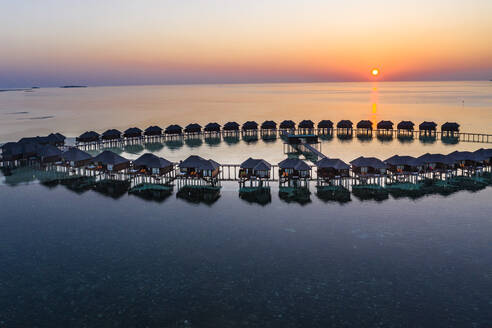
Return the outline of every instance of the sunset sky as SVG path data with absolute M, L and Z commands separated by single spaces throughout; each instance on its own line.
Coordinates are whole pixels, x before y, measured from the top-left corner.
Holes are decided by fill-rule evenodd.
M 234 0 L 139 1 L 107 0 L 63 1 L 59 0 L 1 1 L 0 22 L 0 87 L 53 86 L 65 84 L 110 85 L 136 84 L 185 83 L 332 81 L 365 81 L 376 79 L 370 75 L 373 68 L 380 68 L 379 80 L 492 80 L 492 0 L 415 0 L 411 1 L 353 0 L 338 1 L 316 0 L 295 1 L 285 0 L 246 1 Z

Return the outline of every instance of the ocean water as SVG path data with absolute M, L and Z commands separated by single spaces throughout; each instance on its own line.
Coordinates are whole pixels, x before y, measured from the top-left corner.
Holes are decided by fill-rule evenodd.
M 349 202 L 326 201 L 311 184 L 307 202 L 287 201 L 279 195 L 278 185 L 273 182 L 266 205 L 240 198 L 238 183 L 223 182 L 219 198 L 212 202 L 194 202 L 178 197 L 176 185 L 171 195 L 160 201 L 151 201 L 126 193 L 116 195 L 94 190 L 76 192 L 62 185 L 40 183 L 31 171 L 12 177 L 0 176 L 0 327 L 490 327 L 492 320 L 492 188 L 431 194 L 417 198 L 390 196 L 383 200 L 365 199 L 352 194 Z M 0 92 L 0 142 L 58 131 L 72 138 L 84 131 L 138 126 L 198 123 L 275 119 L 350 120 L 426 120 L 460 122 L 464 131 L 491 133 L 492 105 L 491 84 L 484 82 L 425 83 L 241 85 L 123 87 L 75 89 L 40 89 L 33 92 Z M 150 150 L 174 162 L 194 153 L 224 163 L 239 163 L 250 156 L 264 158 L 273 164 L 285 158 L 282 140 L 265 141 L 260 138 L 257 142 L 214 140 L 136 146 L 114 149 L 130 159 Z M 490 145 L 466 143 L 380 141 L 342 140 L 322 140 L 322 152 L 348 161 L 362 155 L 384 158 L 397 154 L 419 155 L 426 152 L 451 152 L 455 150 L 473 150 Z

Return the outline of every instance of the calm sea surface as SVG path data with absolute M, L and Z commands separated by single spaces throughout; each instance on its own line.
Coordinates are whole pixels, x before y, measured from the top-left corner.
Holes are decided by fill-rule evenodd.
M 223 183 L 219 199 L 212 203 L 195 203 L 176 197 L 177 187 L 169 197 L 159 202 L 146 200 L 126 193 L 117 197 L 93 190 L 77 193 L 64 186 L 39 183 L 30 171 L 14 177 L 0 176 L 0 327 L 492 327 L 492 188 L 431 195 L 415 198 L 390 196 L 383 201 L 367 200 L 352 195 L 350 201 L 342 203 L 322 199 L 312 185 L 307 203 L 289 202 L 280 197 L 277 184 L 271 183 L 270 198 L 264 205 L 240 198 L 237 183 Z M 492 133 L 492 82 L 432 83 L 355 83 L 107 87 L 79 89 L 41 89 L 30 92 L 0 92 L 0 142 L 58 131 L 72 138 L 87 130 L 124 129 L 135 126 L 180 124 L 256 120 L 341 120 L 411 120 L 418 124 L 424 120 L 460 122 L 463 131 Z M 242 140 L 209 140 L 128 147 L 114 150 L 131 159 L 150 151 L 176 162 L 194 153 L 224 163 L 239 163 L 250 156 L 264 158 L 273 164 L 285 158 L 282 140 L 265 141 L 261 139 L 253 143 Z M 383 158 L 396 154 L 419 155 L 428 152 L 448 153 L 457 150 L 474 150 L 492 145 L 461 142 L 457 144 L 391 141 L 340 140 L 336 138 L 322 141 L 322 153 L 349 161 L 361 155 Z

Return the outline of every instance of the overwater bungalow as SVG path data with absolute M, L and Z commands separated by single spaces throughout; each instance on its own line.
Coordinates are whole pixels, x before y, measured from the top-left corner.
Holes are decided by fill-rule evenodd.
M 181 126 L 180 125 L 172 124 L 174 125 L 170 125 L 165 129 L 164 133 L 171 136 L 173 135 L 177 136 L 181 135 L 183 130 Z
M 372 122 L 368 120 L 362 120 L 358 122 L 356 126 L 357 128 L 357 136 L 360 137 L 372 136 L 372 131 L 373 129 Z
M 314 134 L 314 122 L 310 120 L 302 120 L 298 125 L 298 133 L 301 134 L 307 135 L 312 134 Z
M 457 162 L 454 164 L 454 168 L 458 168 L 463 170 L 466 169 L 473 169 L 483 164 L 487 160 L 487 156 L 483 154 L 467 151 L 455 151 L 447 155 L 447 156 L 452 158 Z
M 419 126 L 419 136 L 422 137 L 430 137 L 435 138 L 436 136 L 436 129 L 437 125 L 435 122 L 423 121 Z
M 65 164 L 69 166 L 74 168 L 78 167 L 82 167 L 88 165 L 92 160 L 92 156 L 89 154 L 77 148 L 74 147 L 62 153 L 61 157 Z
M 444 172 L 452 168 L 457 161 L 452 157 L 440 154 L 433 154 L 427 153 L 417 158 L 422 162 L 424 171 L 427 172 Z
M 36 157 L 38 158 L 41 163 L 53 163 L 57 162 L 61 160 L 61 154 L 62 154 L 61 150 L 54 146 L 49 144 L 45 145 L 38 145 L 36 151 Z
M 20 139 L 19 142 L 24 143 L 32 143 L 42 145 L 63 146 L 66 138 L 65 137 L 59 133 L 52 133 L 47 136 L 25 137 Z
M 105 171 L 114 172 L 121 171 L 127 169 L 130 165 L 130 161 L 115 153 L 111 151 L 107 150 L 101 153 L 93 158 L 92 162 L 96 165 L 96 169 L 101 171 Z
M 113 129 L 109 129 L 102 134 L 101 139 L 104 140 L 116 140 L 121 138 L 121 133 L 119 130 Z
M 211 159 L 207 160 L 199 156 L 193 155 L 184 160 L 180 162 L 179 166 L 180 170 L 180 176 L 186 178 L 195 178 L 212 179 L 217 177 L 220 171 L 220 164 L 212 160 Z
M 457 138 L 459 135 L 459 130 L 460 126 L 458 123 L 452 122 L 445 122 L 441 127 L 441 132 L 442 138 Z
M 482 148 L 478 150 L 473 153 L 483 158 L 485 158 L 484 162 L 486 163 L 484 164 L 490 165 L 492 162 L 492 149 L 486 149 Z
M 130 128 L 124 131 L 123 137 L 126 138 L 138 138 L 142 136 L 142 133 L 143 131 L 137 127 L 132 127 L 134 128 Z
M 322 158 L 316 163 L 318 180 L 322 179 L 323 180 L 327 180 L 338 179 L 344 177 L 348 177 L 349 175 L 350 166 L 343 161 L 339 159 Z
M 151 137 L 157 136 L 161 136 L 162 134 L 163 129 L 158 126 L 149 126 L 149 127 L 145 129 L 144 134 L 146 136 L 153 136 Z
M 239 177 L 246 180 L 255 179 L 270 179 L 271 164 L 262 159 L 254 159 L 250 157 L 240 165 Z
M 409 121 L 401 121 L 397 126 L 397 134 L 399 138 L 413 138 L 414 124 L 413 122 Z
M 279 169 L 279 177 L 283 180 L 296 180 L 303 179 L 305 180 L 310 178 L 311 174 L 311 166 L 310 166 L 302 160 L 295 158 L 288 158 L 278 163 Z
M 393 126 L 394 126 L 393 122 L 387 120 L 383 120 L 377 123 L 377 131 L 378 137 L 382 137 L 391 138 L 393 137 Z
M 239 132 L 239 128 L 240 126 L 237 122 L 231 121 L 224 124 L 223 129 L 224 134 L 236 134 Z
M 185 134 L 190 135 L 196 135 L 201 133 L 202 128 L 200 124 L 196 123 L 191 123 L 186 126 L 184 130 Z
M 387 166 L 384 162 L 374 157 L 365 157 L 361 156 L 356 159 L 350 162 L 352 168 L 352 172 L 357 176 L 378 176 L 386 174 Z
M 99 141 L 100 137 L 100 136 L 97 132 L 93 131 L 89 131 L 82 133 L 80 136 L 76 138 L 76 142 L 83 143 L 88 143 L 95 142 Z
M 204 132 L 208 134 L 219 134 L 221 130 L 221 125 L 215 122 L 211 123 L 208 123 L 204 128 Z
M 276 130 L 277 128 L 277 123 L 271 120 L 266 120 L 268 121 L 264 121 L 261 125 L 261 130 Z
M 164 175 L 170 172 L 174 169 L 174 164 L 171 162 L 161 157 L 159 157 L 151 153 L 146 153 L 141 156 L 133 162 L 133 167 L 141 173 L 149 175 Z
M 280 123 L 279 128 L 282 131 L 288 133 L 294 133 L 296 128 L 296 124 L 294 121 L 290 120 L 285 120 Z
M 258 130 L 258 123 L 257 123 L 254 121 L 247 121 L 242 125 L 242 129 L 243 131 L 247 131 Z
M 395 174 L 410 174 L 415 173 L 420 171 L 423 165 L 422 161 L 414 157 L 410 156 L 403 156 L 395 155 L 383 161 L 388 167 L 388 171 L 389 171 Z
M 346 136 L 351 136 L 353 133 L 353 123 L 349 120 L 342 120 L 337 123 L 337 135 Z
M 333 122 L 330 120 L 323 120 L 319 122 L 318 122 L 317 126 L 318 132 L 318 134 L 323 135 L 331 135 L 333 132 Z

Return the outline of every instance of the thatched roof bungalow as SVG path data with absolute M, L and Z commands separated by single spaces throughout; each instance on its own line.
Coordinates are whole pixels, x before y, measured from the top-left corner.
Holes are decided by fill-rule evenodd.
M 100 137 L 100 136 L 97 132 L 93 131 L 88 131 L 83 133 L 78 137 L 76 139 L 77 142 L 87 143 L 88 142 L 95 142 L 99 141 Z
M 319 129 L 333 129 L 333 122 L 330 120 L 320 120 L 322 121 L 318 122 L 317 127 Z
M 353 123 L 349 120 L 342 120 L 337 123 L 337 129 L 352 129 L 353 127 Z
M 242 126 L 242 130 L 244 131 L 248 131 L 257 130 L 258 128 L 258 123 L 257 123 L 254 121 L 246 121 Z
M 144 134 L 146 136 L 158 136 L 162 135 L 162 131 L 163 129 L 158 126 L 149 126 L 149 127 L 145 129 Z
M 120 139 L 121 137 L 121 133 L 119 130 L 113 129 L 109 129 L 102 134 L 101 139 L 104 140 L 113 140 Z
M 277 123 L 271 120 L 266 120 L 268 121 L 264 121 L 261 125 L 261 130 L 276 130 L 277 128 Z
M 435 171 L 446 170 L 452 167 L 457 161 L 452 157 L 440 154 L 433 154 L 427 153 L 417 158 L 423 163 L 425 170 L 430 171 Z
M 216 132 L 214 133 L 219 133 L 221 130 L 221 125 L 217 123 L 213 122 L 214 123 L 209 123 L 205 126 L 204 131 L 209 133 Z
M 163 175 L 172 171 L 174 167 L 173 163 L 161 157 L 159 157 L 151 153 L 147 153 L 142 155 L 137 159 L 133 163 L 133 167 L 138 170 L 142 173 L 148 174 Z
M 492 149 L 486 149 L 482 148 L 474 152 L 475 155 L 476 153 L 477 159 L 482 157 L 483 161 L 484 161 L 489 164 L 492 163 Z
M 388 171 L 395 173 L 406 173 L 419 172 L 423 165 L 423 162 L 417 158 L 410 156 L 403 156 L 395 155 L 383 161 L 388 167 Z
M 42 163 L 52 163 L 57 162 L 61 160 L 61 154 L 62 154 L 61 150 L 54 146 L 49 144 L 45 145 L 38 145 L 36 151 L 36 156 L 40 161 Z
M 240 165 L 240 169 L 239 174 L 240 178 L 249 178 L 253 177 L 260 178 L 270 178 L 271 164 L 262 159 L 254 159 L 250 157 Z
M 306 179 L 310 178 L 311 172 L 311 167 L 302 160 L 295 158 L 288 158 L 278 163 L 279 169 L 279 177 L 287 179 L 300 179 L 298 178 Z
M 372 122 L 368 120 L 362 120 L 357 123 L 357 129 L 366 130 L 371 130 L 371 132 L 373 128 L 372 126 Z
M 285 120 L 281 122 L 279 126 L 279 129 L 284 130 L 292 130 L 296 128 L 296 123 L 294 121 L 290 120 Z
M 484 154 L 474 152 L 466 151 L 455 151 L 451 153 L 446 156 L 450 157 L 456 161 L 455 166 L 457 168 L 466 168 L 478 166 L 488 159 Z
M 165 129 L 164 133 L 167 135 L 181 135 L 183 130 L 181 126 L 180 125 L 172 124 L 174 125 L 170 125 Z
M 393 122 L 387 120 L 383 120 L 379 122 L 378 121 L 377 128 L 379 130 L 393 130 Z
M 101 170 L 114 172 L 119 171 L 126 169 L 130 166 L 130 161 L 115 153 L 111 151 L 107 150 L 93 158 L 92 162 L 97 166 L 97 169 Z
M 365 157 L 361 156 L 356 159 L 350 162 L 353 172 L 358 175 L 386 174 L 387 166 L 384 162 L 374 157 Z
M 350 166 L 341 160 L 339 159 L 323 158 L 316 162 L 317 174 L 318 178 L 327 178 L 329 179 L 341 177 L 348 177 L 349 175 Z
M 185 127 L 184 132 L 188 134 L 196 134 L 201 133 L 201 129 L 202 129 L 201 125 L 197 123 L 192 123 L 190 124 L 189 124 Z
M 124 132 L 123 136 L 126 138 L 137 138 L 142 136 L 142 133 L 143 131 L 137 127 L 133 127 L 124 131 Z
M 223 129 L 225 131 L 239 131 L 239 129 L 240 125 L 236 122 L 232 121 L 230 122 L 226 122 L 228 123 L 224 124 Z
M 460 125 L 458 123 L 454 122 L 445 122 L 441 127 L 442 138 L 443 137 L 450 137 L 454 138 L 458 136 L 459 132 Z
M 74 147 L 62 153 L 61 157 L 63 161 L 67 164 L 72 167 L 79 167 L 84 166 L 88 164 L 92 161 L 92 156 L 89 154 L 79 149 Z
M 220 164 L 212 160 L 211 159 L 207 160 L 199 156 L 193 155 L 181 162 L 180 162 L 179 166 L 182 177 L 193 178 L 215 178 L 219 174 L 220 168 Z
M 397 130 L 412 131 L 414 130 L 414 123 L 410 121 L 401 121 L 397 126 Z
M 28 159 L 36 155 L 36 144 L 28 142 L 10 142 L 2 145 L 2 161 L 14 161 L 24 159 Z

